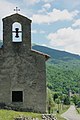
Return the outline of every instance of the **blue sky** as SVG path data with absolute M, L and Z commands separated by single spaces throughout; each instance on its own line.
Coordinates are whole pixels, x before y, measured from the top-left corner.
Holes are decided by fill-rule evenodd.
M 0 0 L 0 20 L 4 17 L 14 13 L 14 9 L 16 6 L 20 8 L 20 12 L 19 13 L 26 16 L 32 20 L 32 43 L 36 43 L 37 44 L 46 46 L 50 47 L 54 49 L 62 50 L 63 51 L 67 51 L 72 53 L 79 54 L 80 56 L 80 0 Z M 2 22 L 0 22 L 0 33 L 1 33 L 0 37 L 2 40 Z

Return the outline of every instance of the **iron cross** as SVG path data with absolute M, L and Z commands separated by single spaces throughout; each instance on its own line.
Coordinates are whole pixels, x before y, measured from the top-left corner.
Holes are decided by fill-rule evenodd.
M 15 13 L 17 13 L 21 10 L 17 7 L 13 10 L 17 12 Z

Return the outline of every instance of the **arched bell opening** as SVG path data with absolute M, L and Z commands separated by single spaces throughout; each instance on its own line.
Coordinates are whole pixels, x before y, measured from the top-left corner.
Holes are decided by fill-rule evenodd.
M 20 23 L 16 22 L 12 24 L 12 42 L 22 42 L 22 27 Z

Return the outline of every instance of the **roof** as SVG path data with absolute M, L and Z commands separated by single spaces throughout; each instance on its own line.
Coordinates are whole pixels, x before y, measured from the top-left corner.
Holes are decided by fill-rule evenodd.
M 31 49 L 31 51 L 41 55 L 45 57 L 47 61 L 50 57 L 49 55 L 38 51 Z
M 1 19 L 4 20 L 10 18 L 11 18 L 11 19 L 15 17 L 16 18 L 21 18 L 25 19 L 29 22 L 31 23 L 33 21 L 31 20 L 25 16 L 24 16 L 20 14 L 16 13 L 11 15 L 4 17 L 6 18 Z

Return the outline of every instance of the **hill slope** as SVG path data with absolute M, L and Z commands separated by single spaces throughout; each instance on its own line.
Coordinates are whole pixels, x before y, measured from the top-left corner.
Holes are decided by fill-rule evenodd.
M 42 46 L 40 46 L 34 45 L 32 48 L 41 52 L 43 52 L 50 55 L 52 57 L 48 60 L 47 65 L 47 83 L 48 87 L 54 91 L 60 91 L 64 93 L 68 93 L 68 90 L 71 89 L 73 93 L 74 92 L 78 92 L 77 93 L 79 92 L 80 84 L 80 56 L 73 54 L 63 51 L 56 50 Z
M 76 59 L 80 60 L 80 56 L 78 55 L 73 54 L 63 51 L 61 51 L 53 49 L 47 47 L 36 45 L 35 44 L 32 48 L 39 51 L 50 55 L 52 59 L 54 59 L 66 61 Z

